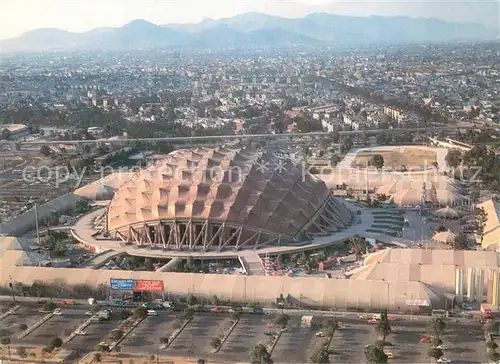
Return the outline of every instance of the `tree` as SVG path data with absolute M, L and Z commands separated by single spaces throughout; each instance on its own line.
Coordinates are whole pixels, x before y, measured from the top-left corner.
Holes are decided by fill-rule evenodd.
M 440 338 L 434 337 L 436 338 L 433 338 L 431 342 L 431 346 L 434 347 L 440 346 L 443 342 Z
M 63 343 L 62 339 L 57 336 L 55 337 L 54 337 L 51 343 L 51 346 L 55 347 L 53 348 L 57 348 L 61 346 L 62 346 Z
M 341 160 L 341 158 L 336 154 L 332 154 L 329 160 L 330 166 L 335 167 Z
M 491 321 L 486 328 L 487 333 L 497 333 L 499 330 L 500 326 L 500 322 L 498 321 Z
M 16 354 L 20 357 L 22 358 L 26 358 L 28 356 L 28 352 L 26 348 L 24 346 L 20 346 L 16 349 Z
M 362 238 L 358 237 L 353 237 L 355 238 L 350 239 L 348 243 L 349 248 L 353 251 L 356 256 L 357 260 L 358 259 L 362 256 L 365 251 L 366 247 L 366 243 L 365 242 Z
M 322 322 L 322 329 L 325 334 L 329 336 L 331 336 L 333 335 L 338 324 L 338 321 L 334 319 L 328 319 Z
M 46 311 L 54 311 L 57 306 L 56 305 L 53 301 L 47 301 L 43 306 L 43 310 Z
M 250 352 L 250 358 L 251 364 L 273 364 L 273 361 L 267 349 L 264 345 L 259 343 L 260 344 L 253 345 Z
M 113 340 L 118 340 L 123 337 L 124 331 L 120 329 L 114 329 L 116 330 L 112 330 L 109 334 L 108 337 Z
M 274 321 L 274 323 L 278 325 L 285 326 L 287 325 L 290 319 L 290 318 L 288 315 L 284 314 L 280 314 Z
M 474 225 L 474 230 L 479 237 L 480 235 L 481 243 L 483 242 L 484 234 L 484 230 L 486 226 L 487 220 L 487 214 L 483 207 L 479 208 L 475 208 L 474 211 L 475 220 Z
M 369 346 L 365 348 L 365 356 L 368 363 L 380 364 L 387 363 L 388 359 L 388 357 L 381 348 L 380 348 L 376 346 Z
M 186 303 L 191 306 L 196 305 L 197 301 L 197 299 L 195 295 L 189 294 L 186 299 Z M 194 265 L 193 263 L 192 267 L 196 267 Z M 193 268 L 195 269 L 197 268 Z
M 487 344 L 486 343 L 488 349 L 495 350 L 498 348 L 498 344 L 497 344 L 493 341 L 488 341 Z
M 383 168 L 384 164 L 384 159 L 382 155 L 377 154 L 373 156 L 369 164 L 375 167 L 380 170 L 381 169 Z
M 500 359 L 500 354 L 497 352 L 493 350 L 489 350 L 491 351 L 488 351 L 488 357 L 492 362 L 497 363 Z
M 462 153 L 457 149 L 450 149 L 447 154 L 445 158 L 446 164 L 447 162 L 448 167 L 452 168 L 456 168 L 460 166 L 460 164 L 462 161 Z
M 143 319 L 147 317 L 147 309 L 143 307 L 138 307 L 134 312 L 133 316 L 137 319 Z
M 454 250 L 467 250 L 468 248 L 468 239 L 466 234 L 462 232 L 455 236 L 452 242 L 451 243 Z
M 212 348 L 216 349 L 219 348 L 222 343 L 222 340 L 218 337 L 214 337 L 213 339 L 212 337 L 211 344 Z
M 205 360 L 203 359 L 198 359 L 197 362 L 197 364 L 206 364 Z
M 23 331 L 27 329 L 28 328 L 27 324 L 23 323 L 19 325 L 19 329 Z
M 429 324 L 427 328 L 429 334 L 435 337 L 440 338 L 440 337 L 444 332 L 446 325 L 446 323 L 440 318 L 433 318 Z
M 353 141 L 351 137 L 350 136 L 343 138 L 342 143 L 340 149 L 342 154 L 346 154 L 352 149 L 353 145 Z
M 46 145 L 42 145 L 40 148 L 40 154 L 46 157 L 52 156 L 51 155 L 52 151 L 51 151 L 50 147 Z
M 377 333 L 382 339 L 385 342 L 386 337 L 391 333 L 391 328 L 388 320 L 382 320 L 381 318 L 375 327 L 375 329 Z
M 169 343 L 169 338 L 165 336 L 166 337 L 160 337 L 159 340 L 160 343 L 166 345 Z
M 186 308 L 183 313 L 182 317 L 186 320 L 192 319 L 194 314 L 194 310 L 191 308 Z
M 317 349 L 319 350 L 314 351 L 310 358 L 310 362 L 315 363 L 329 363 L 329 354 L 327 350 L 323 348 Z
M 11 131 L 9 129 L 5 128 L 3 130 L 2 128 L 0 135 L 0 139 L 6 140 L 10 140 L 12 135 Z
M 430 348 L 428 351 L 427 357 L 434 358 L 436 361 L 443 356 L 443 352 L 441 349 L 437 348 Z
M 8 352 L 9 360 L 10 362 L 11 356 L 11 351 L 10 349 L 11 341 L 10 337 L 6 337 L 1 339 L 1 344 L 5 346 L 7 346 Z
M 11 343 L 11 341 L 9 337 L 6 337 L 1 339 L 1 344 L 4 345 L 10 345 Z
M 77 214 L 82 214 L 88 212 L 91 208 L 90 204 L 85 200 L 80 200 L 75 203 L 75 210 Z

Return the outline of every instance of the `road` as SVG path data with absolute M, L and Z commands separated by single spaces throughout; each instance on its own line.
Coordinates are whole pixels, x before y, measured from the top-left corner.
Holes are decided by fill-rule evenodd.
M 23 142 L 0 141 L 0 145 L 5 144 L 22 146 L 27 145 L 75 144 L 93 144 L 105 142 L 109 144 L 117 144 L 121 145 L 130 143 L 134 143 L 138 141 L 145 142 L 175 142 L 187 144 L 193 141 L 209 141 L 218 140 L 222 141 L 247 139 L 253 141 L 258 140 L 279 139 L 300 138 L 328 136 L 330 132 L 312 132 L 310 133 L 295 133 L 273 134 L 226 135 L 218 136 L 175 137 L 155 138 L 122 139 L 114 140 L 81 140 L 55 141 L 39 140 Z M 441 131 L 451 131 L 456 132 L 456 127 L 437 127 L 432 128 L 408 128 L 392 129 L 391 132 L 430 132 L 435 133 Z M 368 130 L 342 131 L 338 132 L 342 136 L 356 135 L 366 133 L 369 135 L 375 135 L 388 132 L 383 129 L 370 129 Z M 475 127 L 464 127 L 460 129 L 475 129 Z

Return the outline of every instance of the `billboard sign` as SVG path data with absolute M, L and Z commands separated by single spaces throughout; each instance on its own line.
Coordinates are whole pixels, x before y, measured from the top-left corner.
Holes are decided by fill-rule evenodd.
M 429 302 L 426 300 L 406 300 L 406 305 L 409 306 L 429 306 Z
M 163 292 L 164 288 L 162 280 L 137 280 L 133 289 L 135 291 L 140 291 L 159 292 Z
M 110 281 L 110 286 L 112 290 L 116 290 L 129 291 L 133 290 L 136 284 L 136 281 L 132 279 L 121 279 L 111 278 Z

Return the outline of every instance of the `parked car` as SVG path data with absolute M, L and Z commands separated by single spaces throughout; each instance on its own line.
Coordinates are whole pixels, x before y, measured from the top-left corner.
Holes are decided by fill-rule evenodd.
M 56 308 L 53 312 L 54 315 L 62 315 L 62 310 L 60 308 Z
M 102 317 L 96 316 L 92 316 L 90 320 L 92 321 L 90 322 L 93 322 L 98 323 L 103 321 L 104 319 Z
M 442 344 L 436 347 L 439 349 L 444 350 L 449 350 L 450 348 L 450 347 L 444 344 Z
M 442 357 L 438 359 L 437 362 L 440 363 L 452 363 L 452 360 L 446 357 Z
M 359 314 L 359 319 L 368 319 L 369 317 L 369 315 L 365 314 L 361 314 L 360 316 Z
M 158 314 L 159 313 L 155 310 L 147 310 L 147 316 L 157 316 Z
M 326 337 L 327 335 L 323 332 L 317 332 L 316 335 L 316 337 Z
M 337 324 L 337 329 L 347 329 L 348 327 L 348 326 L 340 324 L 338 326 Z
M 93 316 L 93 312 L 92 311 L 88 311 L 84 314 L 87 316 Z
M 221 313 L 222 311 L 223 310 L 219 307 L 214 307 L 210 309 L 210 312 L 215 313 Z
M 421 343 L 428 343 L 430 342 L 430 338 L 426 336 L 424 336 L 418 341 Z
M 377 320 L 372 318 L 373 319 L 370 319 L 366 322 L 369 324 L 377 324 L 378 322 Z

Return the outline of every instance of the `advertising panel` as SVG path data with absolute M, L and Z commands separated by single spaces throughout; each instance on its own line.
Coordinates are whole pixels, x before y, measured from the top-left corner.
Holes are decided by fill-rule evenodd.
M 140 291 L 159 292 L 163 292 L 164 288 L 162 280 L 137 280 L 135 286 L 133 290 L 136 291 Z
M 409 306 L 429 306 L 429 302 L 426 300 L 406 300 L 406 305 Z
M 110 281 L 110 286 L 112 290 L 118 290 L 129 291 L 133 290 L 136 284 L 136 281 L 132 279 L 121 279 L 111 278 Z

